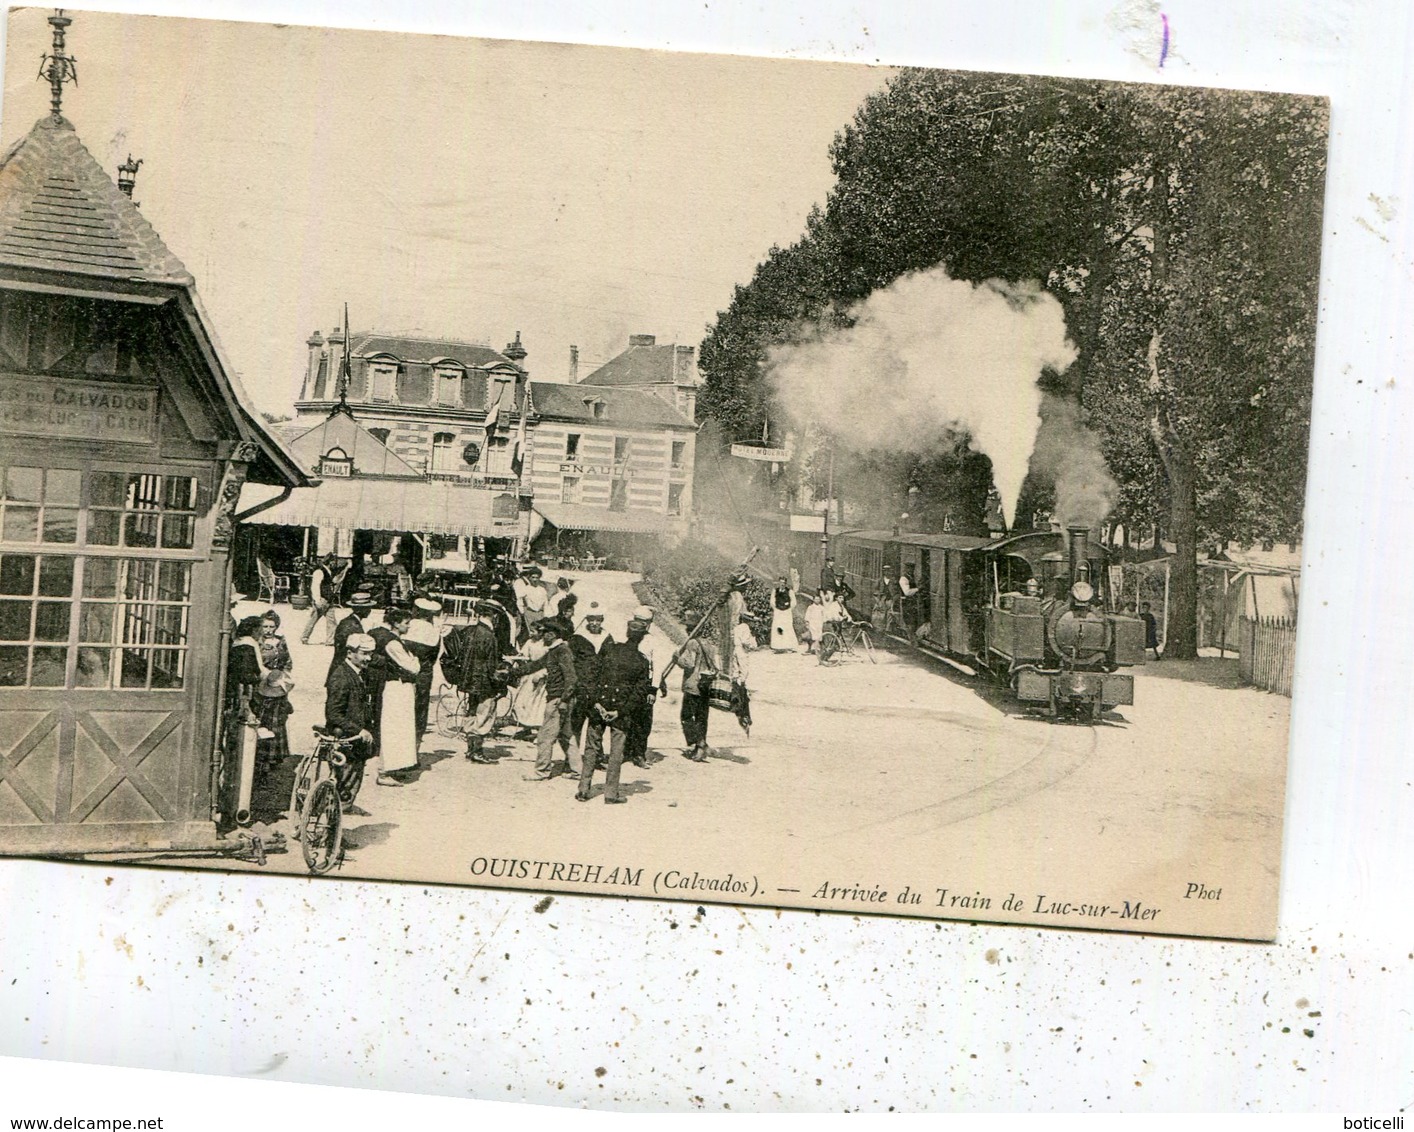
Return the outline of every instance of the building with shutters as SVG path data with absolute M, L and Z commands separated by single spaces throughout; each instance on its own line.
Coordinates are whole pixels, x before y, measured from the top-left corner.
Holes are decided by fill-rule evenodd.
M 297 536 L 267 537 L 268 552 L 254 552 L 277 571 L 288 560 L 312 550 L 386 558 L 391 537 L 411 534 L 426 558 L 469 557 L 475 546 L 447 547 L 446 539 L 495 539 L 494 552 L 523 555 L 530 546 L 548 553 L 591 550 L 631 556 L 638 537 L 682 537 L 691 511 L 697 374 L 692 346 L 657 345 L 652 335 L 633 335 L 627 350 L 577 382 L 531 381 L 520 333 L 501 352 L 470 341 L 367 332 L 349 333 L 312 333 L 293 424 L 284 426 L 286 438 L 308 471 L 323 481 L 257 517 L 256 523 L 296 529 Z

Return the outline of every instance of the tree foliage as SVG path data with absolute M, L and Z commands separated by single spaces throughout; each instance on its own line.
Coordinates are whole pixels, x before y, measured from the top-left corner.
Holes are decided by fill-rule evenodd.
M 700 404 L 729 438 L 756 435 L 771 408 L 762 368 L 770 349 L 808 334 L 821 320 L 847 321 L 850 306 L 905 273 L 942 266 L 957 280 L 1038 280 L 1062 303 L 1079 359 L 1051 389 L 1080 399 L 1121 489 L 1111 518 L 1131 528 L 1159 527 L 1178 545 L 1169 641 L 1178 656 L 1196 645 L 1197 551 L 1206 541 L 1299 538 L 1304 488 L 1314 342 L 1327 110 L 1323 100 L 1271 94 L 908 70 L 866 101 L 830 148 L 837 183 L 796 244 L 773 250 L 710 330 L 700 352 L 706 380 Z M 897 497 L 917 485 L 931 517 L 947 493 L 980 495 L 967 515 L 979 522 L 987 485 L 977 466 L 940 452 L 922 461 L 872 456 L 857 471 L 884 474 Z M 1049 484 L 1034 474 L 1024 487 L 1019 516 L 1047 503 Z

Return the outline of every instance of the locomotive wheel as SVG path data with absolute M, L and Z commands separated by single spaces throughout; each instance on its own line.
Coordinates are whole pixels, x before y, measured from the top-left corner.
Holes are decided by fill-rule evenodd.
M 338 863 L 342 854 L 342 809 L 336 786 L 330 778 L 317 783 L 310 792 L 298 822 L 298 827 L 305 863 L 312 874 L 319 875 L 327 872 Z
M 820 664 L 829 664 L 840 650 L 841 646 L 841 641 L 837 633 L 833 631 L 823 633 L 818 650 Z

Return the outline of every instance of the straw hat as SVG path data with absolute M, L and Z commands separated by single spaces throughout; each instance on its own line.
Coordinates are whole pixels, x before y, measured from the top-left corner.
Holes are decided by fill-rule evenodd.
M 295 686 L 294 678 L 289 671 L 276 669 L 266 672 L 257 690 L 259 695 L 265 698 L 280 698 L 286 696 Z

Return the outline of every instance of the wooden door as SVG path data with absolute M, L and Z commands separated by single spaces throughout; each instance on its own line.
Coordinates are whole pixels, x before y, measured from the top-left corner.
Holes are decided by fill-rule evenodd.
M 210 839 L 210 783 L 220 620 L 225 617 L 224 564 L 203 553 L 210 500 L 210 469 L 164 465 L 147 469 L 75 461 L 68 468 L 15 465 L 0 468 L 0 840 L 0 852 L 53 853 L 154 848 Z

